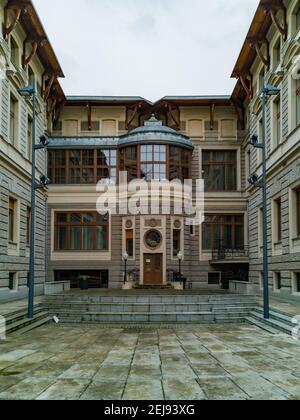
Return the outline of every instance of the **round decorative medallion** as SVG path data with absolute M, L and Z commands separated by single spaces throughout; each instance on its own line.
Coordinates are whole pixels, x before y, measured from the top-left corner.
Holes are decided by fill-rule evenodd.
M 149 226 L 153 228 L 157 227 L 157 223 L 156 219 L 151 219 L 150 222 Z
M 145 236 L 145 242 L 148 247 L 152 249 L 158 248 L 161 245 L 162 241 L 162 236 L 160 232 L 156 230 L 152 230 L 148 232 L 147 232 Z
M 131 220 L 127 220 L 126 223 L 126 229 L 131 229 L 133 226 L 133 224 Z
M 176 220 L 174 223 L 175 230 L 176 229 L 180 229 L 181 227 L 181 221 L 180 220 Z

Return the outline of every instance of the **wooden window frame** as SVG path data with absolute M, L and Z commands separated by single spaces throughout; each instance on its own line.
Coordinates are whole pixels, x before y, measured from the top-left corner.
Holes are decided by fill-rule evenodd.
M 244 250 L 245 246 L 245 240 L 244 227 L 245 225 L 244 214 L 206 214 L 205 217 L 215 218 L 219 218 L 231 217 L 231 222 L 225 221 L 220 221 L 220 220 L 205 222 L 203 223 L 202 232 L 202 249 L 205 251 L 217 249 L 240 249 L 235 242 L 236 236 L 236 226 L 242 227 L 242 244 L 243 244 L 241 249 Z M 230 225 L 231 227 L 232 247 L 229 248 L 224 246 L 225 228 Z M 210 235 L 209 241 L 210 243 L 208 248 L 204 247 L 204 239 L 203 230 L 208 224 L 210 227 Z M 211 226 L 221 226 L 221 232 L 220 245 L 215 244 L 216 239 L 214 236 L 214 230 Z M 241 218 L 244 220 L 241 222 L 237 221 L 237 218 Z
M 57 211 L 54 215 L 54 229 L 55 233 L 54 238 L 54 248 L 55 252 L 105 252 L 109 251 L 109 214 L 107 214 L 107 221 L 97 221 L 98 212 L 92 211 Z M 71 227 L 76 227 L 81 229 L 81 247 L 77 249 L 71 249 Z M 97 237 L 96 236 L 96 228 L 102 226 L 106 226 L 106 235 L 105 237 L 106 247 L 102 249 L 97 249 L 96 244 Z M 83 229 L 87 227 L 93 227 L 93 249 L 84 249 L 83 244 L 84 240 Z M 62 249 L 58 247 L 58 231 L 60 227 L 66 228 L 66 248 Z M 78 214 L 81 218 L 81 222 L 72 222 L 70 217 L 74 214 Z M 93 215 L 93 222 L 85 222 L 83 216 L 87 214 Z M 57 221 L 57 215 L 66 215 L 66 222 L 61 222 Z
M 278 243 L 282 242 L 282 198 L 280 197 L 274 200 L 275 209 L 276 225 L 276 229 L 275 242 Z
M 235 178 L 235 188 L 230 190 L 229 185 L 229 170 L 233 165 L 237 174 L 238 167 L 238 154 L 237 150 L 214 150 L 202 150 L 202 166 L 203 172 L 205 167 L 209 167 L 209 172 L 210 174 L 208 179 L 212 179 L 212 171 L 215 166 L 225 166 L 225 190 L 219 190 L 212 188 L 205 188 L 205 192 L 235 192 L 238 190 L 238 186 L 237 175 Z M 225 155 L 224 161 L 219 161 L 214 159 L 214 153 L 224 153 Z M 204 154 L 209 152 L 210 156 L 209 161 L 204 161 Z M 231 153 L 235 153 L 235 159 L 230 161 L 228 157 L 230 153 Z
M 29 207 L 27 207 L 26 212 L 26 244 L 28 248 L 30 246 L 31 230 L 31 208 Z
M 300 237 L 300 188 L 295 191 L 296 197 L 296 208 L 297 226 L 297 236 Z
M 298 106 L 300 106 L 300 79 L 297 79 L 295 83 L 296 87 L 295 91 L 296 97 L 296 108 L 295 106 L 296 114 L 296 126 L 299 126 L 300 124 L 300 120 L 298 120 L 298 112 L 300 115 L 300 111 L 298 110 Z M 299 103 L 298 101 L 299 98 Z
M 95 184 L 103 178 L 98 179 L 98 169 L 103 169 L 106 167 L 103 165 L 98 165 L 98 151 L 105 153 L 109 152 L 109 163 L 107 167 L 109 171 L 109 175 L 111 176 L 113 170 L 116 170 L 116 181 L 117 183 L 118 171 L 118 151 L 115 149 L 67 149 L 61 150 L 57 149 L 53 149 L 48 152 L 52 155 L 49 155 L 48 165 L 48 169 L 49 175 L 53 184 L 64 185 L 90 185 Z M 83 164 L 84 158 L 84 153 L 88 151 L 93 153 L 93 164 Z M 79 161 L 79 165 L 71 165 L 71 155 L 74 151 L 80 152 Z M 65 165 L 57 165 L 56 152 L 61 152 L 64 151 L 64 155 Z M 71 179 L 71 169 L 79 170 L 79 183 L 75 183 L 74 180 L 76 178 Z M 57 182 L 56 171 L 59 170 L 64 170 L 64 182 Z M 83 174 L 84 174 L 84 170 L 93 170 L 93 174 L 90 179 L 86 178 Z M 112 159 L 112 152 L 116 151 L 116 165 L 111 165 Z
M 8 238 L 9 242 L 14 243 L 15 243 L 15 239 L 16 217 L 16 201 L 15 199 L 10 197 L 9 199 L 8 212 Z

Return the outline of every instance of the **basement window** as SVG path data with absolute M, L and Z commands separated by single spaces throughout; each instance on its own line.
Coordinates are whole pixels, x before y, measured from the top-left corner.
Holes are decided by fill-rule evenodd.
M 18 277 L 17 273 L 10 272 L 9 275 L 9 290 L 12 291 L 17 291 L 18 289 Z

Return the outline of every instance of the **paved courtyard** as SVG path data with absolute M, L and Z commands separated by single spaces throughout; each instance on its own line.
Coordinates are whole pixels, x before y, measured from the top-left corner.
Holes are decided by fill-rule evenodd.
M 234 325 L 154 330 L 148 329 L 140 331 L 132 329 L 103 329 L 96 326 L 74 326 L 51 325 L 34 331 L 24 336 L 12 337 L 0 344 L 0 399 L 39 399 L 43 400 L 72 399 L 118 399 L 196 400 L 204 399 L 300 399 L 300 343 L 287 336 L 280 334 L 273 336 L 255 327 L 248 325 Z

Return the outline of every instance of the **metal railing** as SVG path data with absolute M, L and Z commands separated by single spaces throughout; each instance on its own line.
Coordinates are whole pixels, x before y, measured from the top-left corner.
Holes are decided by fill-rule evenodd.
M 244 247 L 243 249 L 229 249 L 224 247 L 220 247 L 220 248 L 212 250 L 212 259 L 213 261 L 217 261 L 226 260 L 224 261 L 231 260 L 235 260 L 244 259 L 249 257 L 249 251 L 248 247 Z

